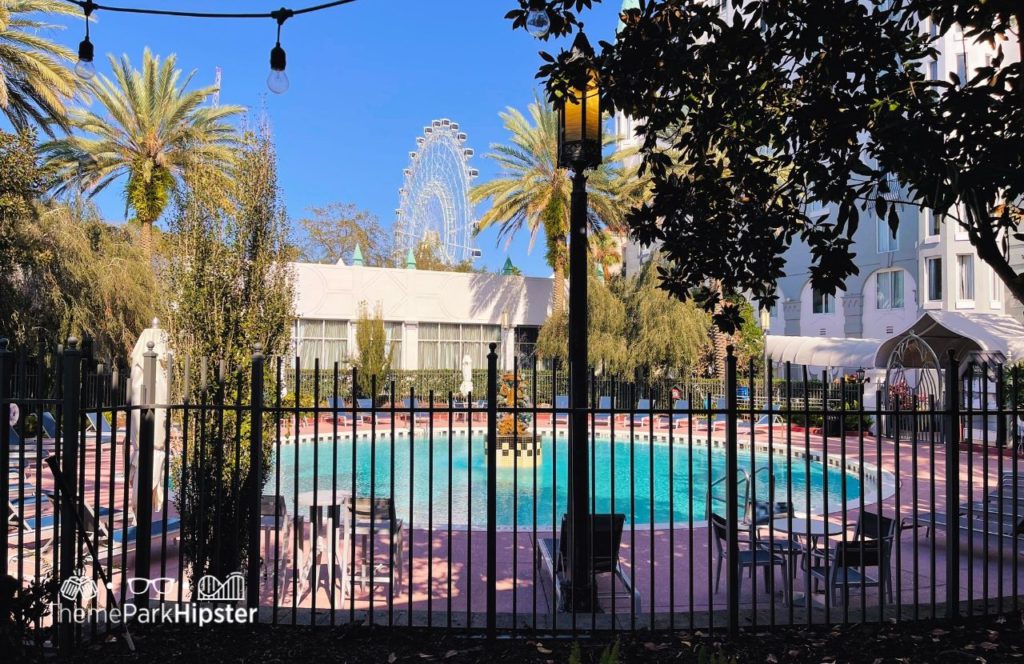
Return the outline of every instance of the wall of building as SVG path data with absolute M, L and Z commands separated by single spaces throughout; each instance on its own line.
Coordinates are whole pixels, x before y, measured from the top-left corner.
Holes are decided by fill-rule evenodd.
M 401 324 L 401 368 L 418 369 L 419 326 L 423 323 L 472 324 L 502 327 L 502 368 L 511 366 L 514 352 L 513 333 L 516 327 L 540 327 L 549 315 L 552 279 L 529 277 L 322 264 L 294 263 L 295 284 L 296 338 L 303 320 L 345 321 L 348 325 L 349 355 L 356 355 L 354 326 L 364 303 L 372 313 L 379 305 L 384 321 Z

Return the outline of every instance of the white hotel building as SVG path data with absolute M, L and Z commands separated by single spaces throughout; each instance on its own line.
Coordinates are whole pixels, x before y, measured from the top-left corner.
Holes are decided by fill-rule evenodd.
M 322 368 L 331 368 L 336 360 L 342 363 L 358 355 L 354 334 L 362 305 L 372 314 L 379 308 L 384 320 L 396 369 L 460 369 L 464 354 L 470 357 L 474 368 L 485 368 L 489 343 L 498 343 L 499 369 L 511 369 L 515 355 L 530 355 L 539 329 L 549 315 L 552 279 L 484 273 L 465 273 L 325 264 L 295 263 L 296 318 L 293 334 L 302 368 L 311 368 L 318 357 Z

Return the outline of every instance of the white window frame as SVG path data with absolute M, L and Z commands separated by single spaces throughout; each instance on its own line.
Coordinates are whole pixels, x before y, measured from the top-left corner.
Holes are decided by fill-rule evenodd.
M 942 261 L 943 259 L 941 255 L 930 256 L 924 257 L 923 266 L 924 273 L 922 282 L 924 286 L 923 290 L 922 307 L 928 309 L 935 309 L 940 307 L 943 300 L 944 283 L 944 275 L 942 269 Z M 937 299 L 932 297 L 931 287 L 932 283 L 930 266 L 936 261 L 938 262 L 939 292 Z
M 956 254 L 956 306 L 958 309 L 963 308 L 974 308 L 976 295 L 976 271 L 974 267 L 975 255 L 969 254 Z M 969 276 L 964 274 L 969 271 Z M 963 269 L 969 266 L 969 270 Z
M 835 296 L 822 292 L 812 287 L 811 289 L 812 307 L 812 315 L 819 316 L 827 316 L 835 314 Z M 822 311 L 815 311 L 816 303 L 816 299 L 820 296 L 822 299 Z
M 320 368 L 322 372 L 333 371 L 333 363 L 330 354 L 325 351 L 326 343 L 339 344 L 342 350 L 335 359 L 343 366 L 352 355 L 352 349 L 350 345 L 354 340 L 350 326 L 350 321 L 333 319 L 306 319 L 300 318 L 297 325 L 295 342 L 296 352 L 300 359 L 300 368 L 304 370 L 312 370 L 316 359 L 320 359 Z M 328 323 L 336 326 L 344 333 L 344 337 L 333 336 L 326 333 Z
M 921 206 L 919 210 L 919 218 L 921 222 L 923 231 L 923 242 L 928 243 L 938 242 L 941 238 L 942 224 L 934 210 L 925 206 Z M 934 224 L 936 233 L 932 233 L 932 225 Z
M 898 229 L 894 234 L 890 229 L 887 220 L 880 217 L 876 217 L 876 249 L 879 254 L 892 253 L 899 250 L 899 236 Z M 883 237 L 886 241 L 883 247 Z
M 876 309 L 882 311 L 898 311 L 904 309 L 905 305 L 905 288 L 906 278 L 902 269 L 898 268 L 890 270 L 883 270 L 876 273 L 875 282 L 876 297 L 875 298 Z M 887 277 L 888 283 L 888 306 L 881 306 L 879 296 L 882 292 L 882 276 Z M 899 281 L 899 289 L 896 288 L 895 281 Z M 894 304 L 898 299 L 899 305 Z
M 989 285 L 990 309 L 1003 309 L 1003 300 L 1004 284 L 1001 279 L 993 268 L 989 267 Z

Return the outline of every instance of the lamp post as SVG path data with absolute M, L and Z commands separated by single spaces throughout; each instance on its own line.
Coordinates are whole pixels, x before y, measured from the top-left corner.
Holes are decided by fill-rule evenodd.
M 572 45 L 571 58 L 583 65 L 582 74 L 559 106 L 559 135 L 558 152 L 559 166 L 573 171 L 570 217 L 569 275 L 570 279 L 568 356 L 569 360 L 571 417 L 569 431 L 569 541 L 570 563 L 563 590 L 564 610 L 589 611 L 593 605 L 594 596 L 591 581 L 591 545 L 589 503 L 589 474 L 587 416 L 586 410 L 588 385 L 587 283 L 588 275 L 586 170 L 600 165 L 602 157 L 601 114 L 597 78 L 586 63 L 592 61 L 594 52 L 581 29 Z

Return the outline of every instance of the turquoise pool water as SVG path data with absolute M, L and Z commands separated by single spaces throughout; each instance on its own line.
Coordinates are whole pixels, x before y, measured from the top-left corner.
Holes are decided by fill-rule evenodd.
M 287 498 L 292 513 L 297 492 L 301 511 L 310 503 L 315 488 L 319 504 L 331 503 L 334 486 L 339 497 L 351 494 L 354 465 L 357 496 L 370 496 L 372 479 L 376 496 L 395 496 L 397 516 L 425 528 L 432 511 L 434 525 L 486 527 L 486 458 L 483 436 L 454 435 L 450 442 L 447 433 L 435 435 L 433 446 L 426 437 L 389 439 L 359 440 L 355 446 L 355 464 L 352 441 L 329 439 L 282 448 L 279 466 L 277 458 L 264 492 L 273 493 L 279 470 L 279 492 Z M 676 441 L 671 454 L 666 443 L 615 441 L 599 438 L 593 443 L 594 510 L 623 512 L 632 524 L 685 524 L 690 520 L 705 520 L 709 479 L 723 478 L 726 458 L 722 449 L 690 448 Z M 500 464 L 497 470 L 498 526 L 519 527 L 548 526 L 558 520 L 567 507 L 567 441 L 561 436 L 553 443 L 549 435 L 540 439 L 541 457 L 535 466 L 523 456 L 517 468 Z M 773 454 L 771 465 L 776 487 L 776 500 L 785 500 L 787 481 L 791 486 L 795 510 L 820 512 L 841 509 L 844 483 L 846 501 L 858 499 L 862 487 L 856 477 L 819 464 L 794 457 L 791 468 L 783 454 Z M 740 451 L 739 468 L 768 468 L 769 456 Z M 755 494 L 764 498 L 768 493 L 767 471 L 756 473 Z M 717 484 L 713 495 L 724 497 L 725 483 Z

